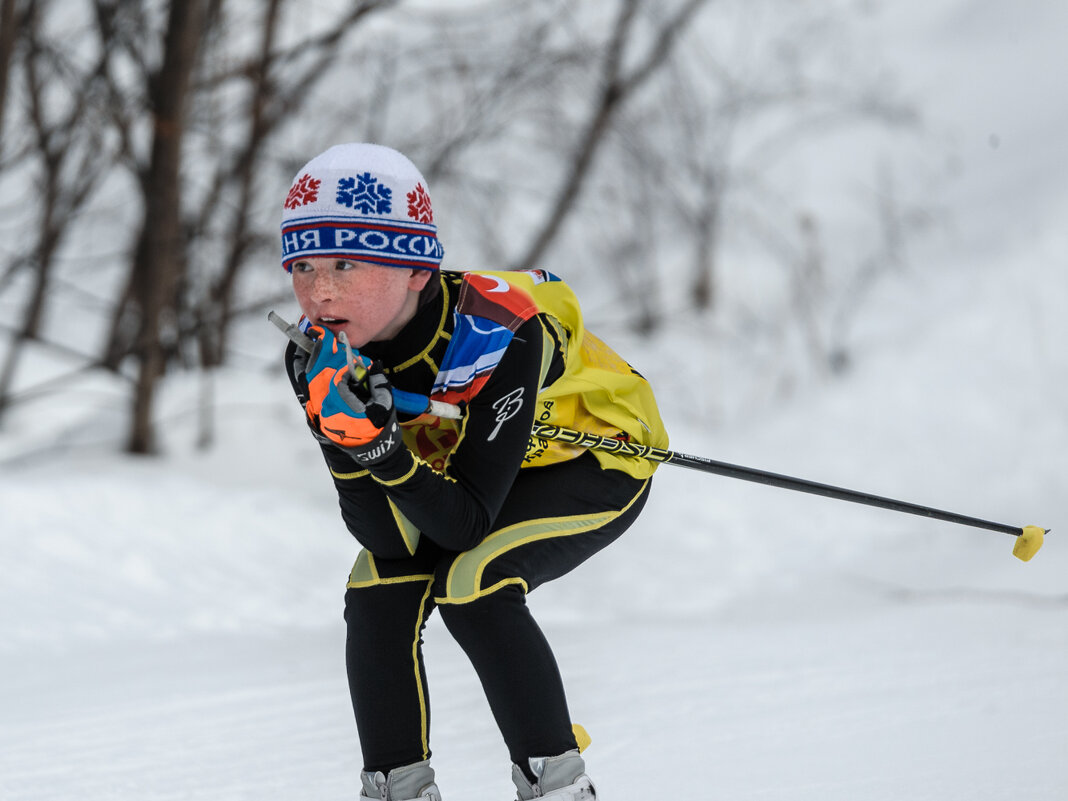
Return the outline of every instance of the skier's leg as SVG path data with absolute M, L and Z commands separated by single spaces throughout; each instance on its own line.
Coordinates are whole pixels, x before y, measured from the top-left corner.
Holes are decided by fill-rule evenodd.
M 345 613 L 347 628 L 346 659 L 350 689 L 366 772 L 389 774 L 392 769 L 424 762 L 429 758 L 430 704 L 422 654 L 422 631 L 435 606 L 431 592 L 433 566 L 425 560 L 377 560 L 365 551 L 360 554 L 348 584 Z
M 509 750 L 512 761 L 520 765 L 531 755 L 560 753 L 577 748 L 562 681 L 552 650 L 529 610 L 521 590 L 513 585 L 469 603 L 441 607 L 442 618 L 455 640 L 467 654 L 482 683 L 489 705 Z
M 472 662 L 514 762 L 531 785 L 544 792 L 563 788 L 544 784 L 562 781 L 574 765 L 581 767 L 559 670 L 551 649 L 525 603 L 525 592 L 547 581 L 563 575 L 618 537 L 635 520 L 647 497 L 648 483 L 615 471 L 604 471 L 589 454 L 568 463 L 522 472 L 495 523 L 495 530 L 476 548 L 456 556 L 445 575 L 439 570 L 435 591 L 444 622 Z M 551 769 L 545 777 L 539 776 L 530 759 L 562 758 L 574 750 L 563 769 Z

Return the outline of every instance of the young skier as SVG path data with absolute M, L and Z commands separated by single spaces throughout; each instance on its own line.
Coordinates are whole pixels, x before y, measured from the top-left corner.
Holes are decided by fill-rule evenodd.
M 405 155 L 375 144 L 344 144 L 321 153 L 298 172 L 283 206 L 283 267 L 291 273 L 303 331 L 315 340 L 310 355 L 291 343 L 284 356 L 288 374 L 334 480 L 344 523 L 363 547 L 349 577 L 345 602 L 348 677 L 364 763 L 361 798 L 388 801 L 441 801 L 430 760 L 430 702 L 421 649 L 423 628 L 434 609 L 471 661 L 509 751 L 518 798 L 575 801 L 597 797 L 579 750 L 554 654 L 525 603 L 525 593 L 568 572 L 621 535 L 636 519 L 648 496 L 653 463 L 536 439 L 530 435 L 535 420 L 666 448 L 668 440 L 647 381 L 584 328 L 577 300 L 567 285 L 548 272 L 441 272 L 442 255 L 425 180 Z M 459 420 L 397 413 L 393 389 L 460 406 Z

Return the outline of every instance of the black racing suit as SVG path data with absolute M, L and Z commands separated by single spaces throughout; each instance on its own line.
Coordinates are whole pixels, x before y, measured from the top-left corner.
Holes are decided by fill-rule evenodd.
M 520 325 L 488 382 L 467 405 L 460 435 L 443 470 L 436 470 L 403 447 L 368 472 L 333 445 L 321 445 L 338 493 L 343 521 L 364 548 L 350 579 L 346 596 L 348 678 L 366 771 L 383 771 L 429 758 L 429 694 L 422 656 L 422 630 L 436 607 L 446 626 L 473 664 L 513 761 L 526 769 L 528 757 L 556 755 L 576 747 L 561 677 L 552 650 L 525 603 L 525 594 L 543 582 L 562 576 L 619 536 L 638 517 L 651 483 L 602 466 L 590 453 L 555 465 L 522 468 L 534 417 L 534 400 L 540 385 L 550 384 L 563 368 L 562 358 L 548 329 L 536 315 Z M 380 363 L 395 388 L 428 395 L 451 334 L 459 274 L 445 272 L 440 277 L 443 288 L 393 340 L 370 343 L 360 351 Z M 420 533 L 415 548 L 399 532 L 398 513 Z M 305 390 L 293 369 L 293 345 L 286 353 L 287 372 L 301 401 Z M 518 409 L 506 399 L 527 398 Z

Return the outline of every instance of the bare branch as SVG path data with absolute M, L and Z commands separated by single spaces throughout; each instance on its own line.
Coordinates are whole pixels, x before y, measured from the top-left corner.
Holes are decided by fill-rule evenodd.
M 628 74 L 622 74 L 624 52 L 630 38 L 634 20 L 640 4 L 637 0 L 622 0 L 609 42 L 605 51 L 600 92 L 586 125 L 579 137 L 575 151 L 566 169 L 566 177 L 550 206 L 548 218 L 533 238 L 528 248 L 518 261 L 520 268 L 531 268 L 536 266 L 571 212 L 586 182 L 593 162 L 620 107 L 662 66 L 678 38 L 678 34 L 707 0 L 688 0 L 670 21 L 661 28 L 652 47 L 644 60 Z

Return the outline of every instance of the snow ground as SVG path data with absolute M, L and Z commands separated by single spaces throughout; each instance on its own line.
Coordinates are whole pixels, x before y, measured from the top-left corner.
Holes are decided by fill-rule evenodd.
M 1045 548 L 1027 565 L 1012 558 L 1010 537 L 663 467 L 646 513 L 624 538 L 575 573 L 532 594 L 530 602 L 558 653 L 575 717 L 594 737 L 587 764 L 603 796 L 814 801 L 1068 799 L 1068 547 L 1068 414 L 1068 342 L 1064 158 L 1057 94 L 1039 91 L 1051 78 L 1045 58 L 1027 59 L 1027 36 L 1045 43 L 1068 19 L 1050 5 L 1027 3 L 1002 38 L 991 20 L 1000 4 L 949 0 L 913 20 L 898 10 L 886 46 L 889 53 L 924 54 L 931 98 L 965 136 L 958 236 L 911 255 L 948 265 L 884 288 L 855 370 L 831 383 L 800 387 L 789 405 L 710 432 L 686 417 L 684 397 L 663 393 L 674 446 L 681 450 L 1009 522 L 1053 527 Z M 353 799 L 360 765 L 343 669 L 342 592 L 356 548 L 341 528 L 332 491 L 278 373 L 233 368 L 217 378 L 219 412 L 220 446 L 207 454 L 190 449 L 197 387 L 177 382 L 166 390 L 170 458 L 134 461 L 113 455 L 123 411 L 107 385 L 26 408 L 0 447 L 0 798 L 30 801 Z M 427 633 L 436 768 L 447 798 L 484 801 L 512 798 L 505 751 L 466 660 L 435 619 Z M 74 444 L 39 452 L 41 413 L 53 428 L 81 419 L 93 433 Z M 657 384 L 658 353 L 623 348 Z M 969 80 L 1001 73 L 980 98 L 961 89 Z M 991 122 L 989 110 L 1003 107 L 1013 116 Z M 672 346 L 685 346 L 692 332 L 677 331 Z M 1033 94 L 1012 91 L 1030 77 Z

